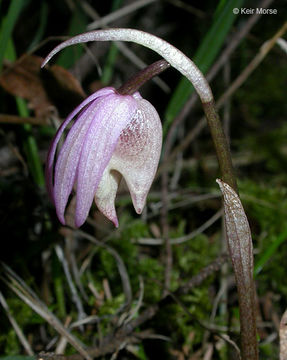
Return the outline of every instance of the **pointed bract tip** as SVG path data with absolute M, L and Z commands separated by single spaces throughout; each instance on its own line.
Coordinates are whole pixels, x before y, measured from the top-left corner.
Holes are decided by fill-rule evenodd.
M 135 210 L 137 214 L 141 214 L 145 205 L 146 201 L 146 192 L 145 194 L 139 193 L 139 194 L 131 192 L 132 199 L 134 207 Z

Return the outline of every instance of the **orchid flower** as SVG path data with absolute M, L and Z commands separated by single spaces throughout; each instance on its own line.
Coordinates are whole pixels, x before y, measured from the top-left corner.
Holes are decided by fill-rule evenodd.
M 55 204 L 58 216 L 61 222 L 65 224 L 64 213 L 68 199 L 74 185 L 76 186 L 76 209 L 75 222 L 76 226 L 82 225 L 87 216 L 94 197 L 97 205 L 102 212 L 118 227 L 118 222 L 114 206 L 114 202 L 120 177 L 123 175 L 130 190 L 134 206 L 138 214 L 142 211 L 147 194 L 155 174 L 161 149 L 161 128 L 159 118 L 153 106 L 145 100 L 138 93 L 118 94 L 113 88 L 105 88 L 95 93 L 76 108 L 59 129 L 49 151 L 46 174 L 50 195 Z M 190 80 L 201 99 L 213 139 L 224 180 L 234 188 L 236 188 L 229 148 L 214 106 L 213 94 L 204 76 L 192 61 L 178 49 L 162 39 L 140 30 L 120 28 L 116 29 L 98 30 L 78 35 L 60 44 L 50 52 L 44 61 L 42 67 L 61 49 L 74 44 L 92 41 L 127 41 L 137 43 L 153 50 L 163 57 L 168 63 L 179 71 Z M 54 167 L 56 148 L 63 131 L 76 115 L 77 118 L 67 137 Z
M 65 224 L 64 212 L 70 195 L 74 186 L 76 186 L 76 203 L 75 224 L 78 228 L 84 223 L 88 215 L 93 199 L 101 212 L 118 227 L 118 222 L 114 202 L 121 177 L 124 177 L 132 197 L 133 204 L 137 213 L 141 213 L 145 204 L 146 197 L 155 175 L 161 151 L 162 137 L 162 131 L 161 122 L 155 108 L 137 92 L 132 95 L 120 95 L 114 88 L 108 87 L 98 91 L 89 97 L 73 111 L 60 127 L 51 145 L 48 155 L 46 167 L 46 173 L 47 185 L 50 196 L 56 207 L 57 214 L 60 221 Z M 76 116 L 76 119 L 68 134 L 55 162 L 56 149 L 63 132 Z

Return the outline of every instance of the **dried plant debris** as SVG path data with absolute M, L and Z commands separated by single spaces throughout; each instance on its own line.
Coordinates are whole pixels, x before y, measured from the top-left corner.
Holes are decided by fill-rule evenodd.
M 68 98 L 70 103 L 70 109 L 64 107 L 63 112 L 70 111 L 74 105 L 83 100 L 85 94 L 79 82 L 75 79 L 71 73 L 60 66 L 54 65 L 44 70 L 46 71 L 41 70 L 42 58 L 34 55 L 29 55 L 25 54 L 13 64 L 6 63 L 4 70 L 0 77 L 0 85 L 8 92 L 13 95 L 22 97 L 28 101 L 30 109 L 34 110 L 37 117 L 45 116 L 53 108 L 59 104 L 61 99 L 63 101 Z M 62 111 L 61 110 L 62 104 L 58 111 Z

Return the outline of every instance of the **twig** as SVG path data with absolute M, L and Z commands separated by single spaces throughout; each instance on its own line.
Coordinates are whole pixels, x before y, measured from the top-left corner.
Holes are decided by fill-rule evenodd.
M 56 354 L 60 354 L 64 353 L 66 347 L 68 342 L 67 343 L 67 339 L 65 337 L 61 337 L 58 342 L 55 352 Z M 67 328 L 68 328 L 70 323 L 72 319 L 71 316 L 68 316 L 65 322 L 64 326 Z
M 139 9 L 152 3 L 158 0 L 137 0 L 136 2 L 132 2 L 132 3 L 105 16 L 95 21 L 88 25 L 87 29 L 90 30 L 95 30 L 95 29 L 103 27 L 112 22 Z
M 237 47 L 243 38 L 245 37 L 260 18 L 262 16 L 256 13 L 247 20 L 245 24 L 238 29 L 228 43 L 228 45 L 214 65 L 211 68 L 206 77 L 209 82 L 214 78 L 225 63 L 232 53 Z M 171 147 L 173 137 L 174 139 L 174 134 L 177 129 L 179 125 L 186 117 L 190 112 L 190 110 L 198 100 L 198 96 L 194 93 L 188 101 L 174 120 L 169 130 L 167 135 L 166 142 L 170 142 L 170 149 Z M 169 155 L 170 151 L 168 150 L 166 155 L 163 159 L 163 167 L 164 165 L 164 160 L 170 159 L 169 161 L 173 160 L 175 156 L 179 151 L 183 151 L 189 144 L 202 130 L 206 125 L 206 120 L 204 116 L 197 124 L 194 128 L 186 137 L 179 146 L 175 148 L 170 157 Z M 266 0 L 257 6 L 264 8 L 268 7 L 274 0 Z
M 222 53 L 216 62 L 209 71 L 207 75 L 207 81 L 211 81 L 226 62 L 230 57 L 233 52 L 237 47 L 243 38 L 250 32 L 251 28 L 255 25 L 262 15 L 256 12 L 242 25 L 239 25 L 238 29 L 235 30 L 235 35 L 229 40 L 226 49 Z M 268 8 L 274 0 L 264 0 L 258 4 L 258 7 L 263 8 Z
M 219 271 L 221 269 L 222 265 L 226 263 L 228 259 L 228 255 L 227 254 L 223 254 L 217 258 L 210 264 L 201 270 L 198 274 L 194 276 L 185 284 L 178 289 L 175 293 L 176 296 L 187 294 L 189 293 L 191 289 L 195 287 L 200 285 L 204 280 L 215 272 Z
M 162 202 L 161 215 L 161 219 L 162 231 L 163 239 L 165 243 L 165 257 L 164 255 L 165 263 L 165 272 L 164 276 L 165 282 L 164 287 L 164 291 L 163 295 L 166 295 L 166 291 L 170 286 L 170 281 L 172 266 L 173 259 L 172 248 L 169 237 L 168 214 L 168 170 L 163 170 L 161 177 L 161 198 Z M 165 154 L 169 151 L 169 143 L 166 143 L 163 149 L 163 159 L 165 158 Z
M 220 210 L 215 213 L 214 215 L 198 228 L 190 233 L 181 237 L 169 240 L 170 244 L 174 245 L 175 244 L 179 244 L 183 243 L 192 239 L 196 236 L 202 233 L 208 228 L 216 221 L 220 218 L 221 218 L 223 212 L 221 208 Z M 142 245 L 161 245 L 164 243 L 164 239 L 143 238 L 139 238 L 136 242 Z
M 170 293 L 159 301 L 158 303 L 151 305 L 136 318 L 120 327 L 117 331 L 111 333 L 103 338 L 100 345 L 87 350 L 91 357 L 98 357 L 103 356 L 109 353 L 114 353 L 124 341 L 127 344 L 137 343 L 141 338 L 149 338 L 151 335 L 145 332 L 133 334 L 133 331 L 155 316 L 160 309 L 164 306 L 173 302 L 174 298 L 183 294 L 189 293 L 192 288 L 199 285 L 209 276 L 220 269 L 222 265 L 227 261 L 227 256 L 224 255 L 219 257 L 212 263 L 202 270 L 188 282 L 182 286 L 174 293 L 173 292 L 174 297 L 170 296 Z M 57 355 L 53 353 L 40 353 L 37 360 L 83 360 L 82 356 L 78 354 L 67 356 L 61 355 Z
M 132 301 L 132 292 L 128 273 L 127 272 L 125 265 L 119 254 L 111 247 L 104 243 L 99 241 L 94 237 L 80 230 L 76 230 L 74 235 L 78 235 L 86 239 L 100 247 L 104 248 L 113 256 L 116 261 L 119 272 L 121 278 L 123 289 L 125 295 L 126 301 L 126 306 L 130 306 L 130 305 Z
M 41 126 L 43 125 L 47 125 L 47 120 L 46 122 L 44 118 L 28 117 L 22 117 L 14 115 L 2 114 L 0 114 L 0 123 L 15 124 L 28 124 Z
M 78 320 L 80 320 L 86 317 L 82 303 L 80 297 L 79 297 L 75 286 L 72 280 L 72 278 L 67 261 L 64 256 L 64 254 L 62 248 L 58 245 L 56 245 L 55 248 L 56 253 L 60 262 L 61 262 L 70 290 L 72 295 L 72 299 L 78 311 Z
M 227 334 L 221 334 L 221 337 L 227 342 L 231 345 L 232 345 L 234 349 L 235 349 L 239 360 L 241 359 L 241 353 L 239 348 L 237 344 L 232 340 L 230 338 Z
M 59 320 L 47 307 L 27 285 L 23 280 L 10 269 L 7 265 L 3 264 L 4 269 L 6 273 L 7 278 L 2 278 L 8 287 L 13 291 L 29 306 L 38 314 L 44 319 L 60 334 L 67 339 L 70 344 L 80 353 L 82 358 L 86 359 L 91 360 L 90 356 L 84 348 L 80 341 L 67 330 Z
M 229 98 L 225 103 L 224 105 L 223 116 L 223 125 L 224 131 L 226 135 L 228 143 L 230 144 L 230 116 L 231 102 Z M 230 65 L 230 61 L 227 61 L 224 66 L 223 71 L 224 88 L 228 88 L 230 84 L 230 71 L 231 73 Z
M 104 278 L 102 284 L 103 284 L 103 288 L 106 299 L 109 301 L 113 299 L 112 293 L 110 287 L 109 282 L 107 278 Z
M 283 51 L 287 54 L 287 42 L 286 40 L 282 38 L 278 38 L 277 41 L 277 43 Z
M 231 85 L 227 91 L 223 94 L 217 102 L 216 105 L 218 111 L 232 94 L 246 81 L 248 77 L 260 64 L 266 56 L 276 43 L 276 40 L 283 35 L 286 31 L 286 23 L 280 28 L 280 29 L 274 36 L 273 38 L 263 44 L 259 51 L 259 52 L 251 62 L 236 79 Z M 195 127 L 186 137 L 179 146 L 176 147 L 170 155 L 168 159 L 170 162 L 174 159 L 176 155 L 179 151 L 183 151 L 189 144 L 201 131 L 206 125 L 206 121 L 205 117 L 202 117 Z
M 69 237 L 65 237 L 65 242 L 66 250 L 68 254 L 68 260 L 72 269 L 73 276 L 75 280 L 76 284 L 79 289 L 82 296 L 85 301 L 88 302 L 88 297 L 85 291 L 82 283 L 80 277 L 80 272 L 78 267 L 77 264 L 75 253 L 75 242 L 73 237 Z
M 147 64 L 131 50 L 130 50 L 128 46 L 121 42 L 116 42 L 115 44 L 125 57 L 138 68 L 141 69 L 146 68 Z M 89 4 L 85 1 L 82 1 L 81 4 L 84 10 L 87 14 L 89 16 L 97 21 L 101 21 L 102 19 L 94 8 Z M 168 85 L 159 77 L 156 77 L 151 80 L 158 85 L 164 92 L 169 93 L 170 89 Z M 88 67 L 86 63 L 86 56 L 91 56 L 86 54 L 77 62 L 84 62 L 86 66 L 81 66 L 81 72 L 85 71 L 85 74 L 88 70 Z M 97 44 L 92 44 L 90 49 L 97 49 Z M 108 27 L 104 25 L 98 27 L 106 28 Z M 157 0 L 151 0 L 154 1 L 159 1 Z
M 202 19 L 207 16 L 206 15 L 203 11 L 198 9 L 193 6 L 186 3 L 180 0 L 165 0 L 174 6 L 182 9 L 198 17 Z
M 195 321 L 203 328 L 208 331 L 213 333 L 217 332 L 217 336 L 221 338 L 227 342 L 235 348 L 236 352 L 238 355 L 238 359 L 241 360 L 240 350 L 235 342 L 230 339 L 229 337 L 224 334 L 218 333 L 218 327 L 211 327 L 209 323 L 207 324 L 197 319 L 184 304 L 178 297 L 176 293 L 172 293 L 170 292 L 169 294 L 172 299 L 181 306 L 181 307 L 188 316 Z M 227 330 L 222 330 L 225 331 Z
M 287 22 L 285 22 L 271 39 L 265 42 L 260 48 L 258 54 L 254 58 L 238 77 L 233 82 L 226 92 L 221 96 L 216 105 L 217 109 L 221 107 L 230 96 L 243 84 L 250 75 L 259 65 L 264 59 L 271 50 L 276 44 L 278 38 L 282 37 L 287 30 Z
M 126 324 L 130 322 L 136 315 L 139 311 L 143 303 L 144 293 L 144 282 L 142 277 L 140 275 L 139 280 L 139 297 L 136 306 L 131 311 L 129 315 L 128 313 L 128 317 L 123 319 L 123 323 Z M 122 324 L 120 323 L 119 323 L 120 325 Z
M 174 166 L 173 167 L 173 173 L 171 177 L 170 183 L 169 190 L 176 190 L 178 186 L 178 183 L 180 179 L 183 166 L 183 153 L 181 152 L 179 152 L 176 157 Z M 178 130 L 178 139 L 180 143 L 184 137 L 184 127 L 182 123 Z
M 173 192 L 173 193 L 170 192 L 168 196 L 169 203 L 168 204 L 168 209 L 171 210 L 177 209 L 186 206 L 199 202 L 220 197 L 220 193 L 212 193 L 197 195 L 193 194 L 192 191 L 188 191 L 183 193 L 187 196 L 182 199 L 182 198 L 179 194 L 178 197 L 183 200 L 181 200 L 171 203 L 170 200 L 174 200 L 177 198 L 177 194 Z M 154 215 L 158 214 L 159 210 L 162 206 L 162 201 L 158 202 L 150 205 L 152 209 L 152 214 L 147 216 L 147 218 L 149 218 Z M 192 161 L 188 162 L 186 162 L 186 166 L 189 167 L 196 164 Z M 216 160 L 214 156 L 214 160 L 213 163 L 216 164 Z
M 163 259 L 165 260 L 164 285 L 164 290 L 163 297 L 166 293 L 166 289 L 170 288 L 171 273 L 172 269 L 173 259 L 172 246 L 170 242 L 169 235 L 168 212 L 168 175 L 167 171 L 162 172 L 161 184 L 162 204 L 161 213 L 161 217 L 162 233 L 165 246 Z

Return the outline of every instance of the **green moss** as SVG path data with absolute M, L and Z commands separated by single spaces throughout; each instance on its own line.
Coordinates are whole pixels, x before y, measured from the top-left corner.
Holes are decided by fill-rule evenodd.
M 259 261 L 262 256 L 277 242 L 279 237 L 286 232 L 287 198 L 287 187 L 280 187 L 275 184 L 270 183 L 266 184 L 254 182 L 249 180 L 240 183 L 240 191 L 243 201 L 251 226 L 255 250 L 255 264 Z M 285 298 L 287 297 L 287 285 L 281 280 L 287 277 L 287 270 L 285 266 L 281 266 L 286 262 L 287 245 L 285 240 L 279 244 L 275 251 L 270 252 L 270 257 L 264 265 L 260 273 L 258 287 L 259 294 L 263 294 L 267 291 L 274 291 L 274 293 L 278 293 Z
M 7 333 L 0 335 L 0 342 L 4 349 L 4 354 L 15 355 L 19 354 L 20 350 L 20 346 L 18 338 L 16 334 L 13 329 L 14 328 L 10 328 L 7 332 Z

